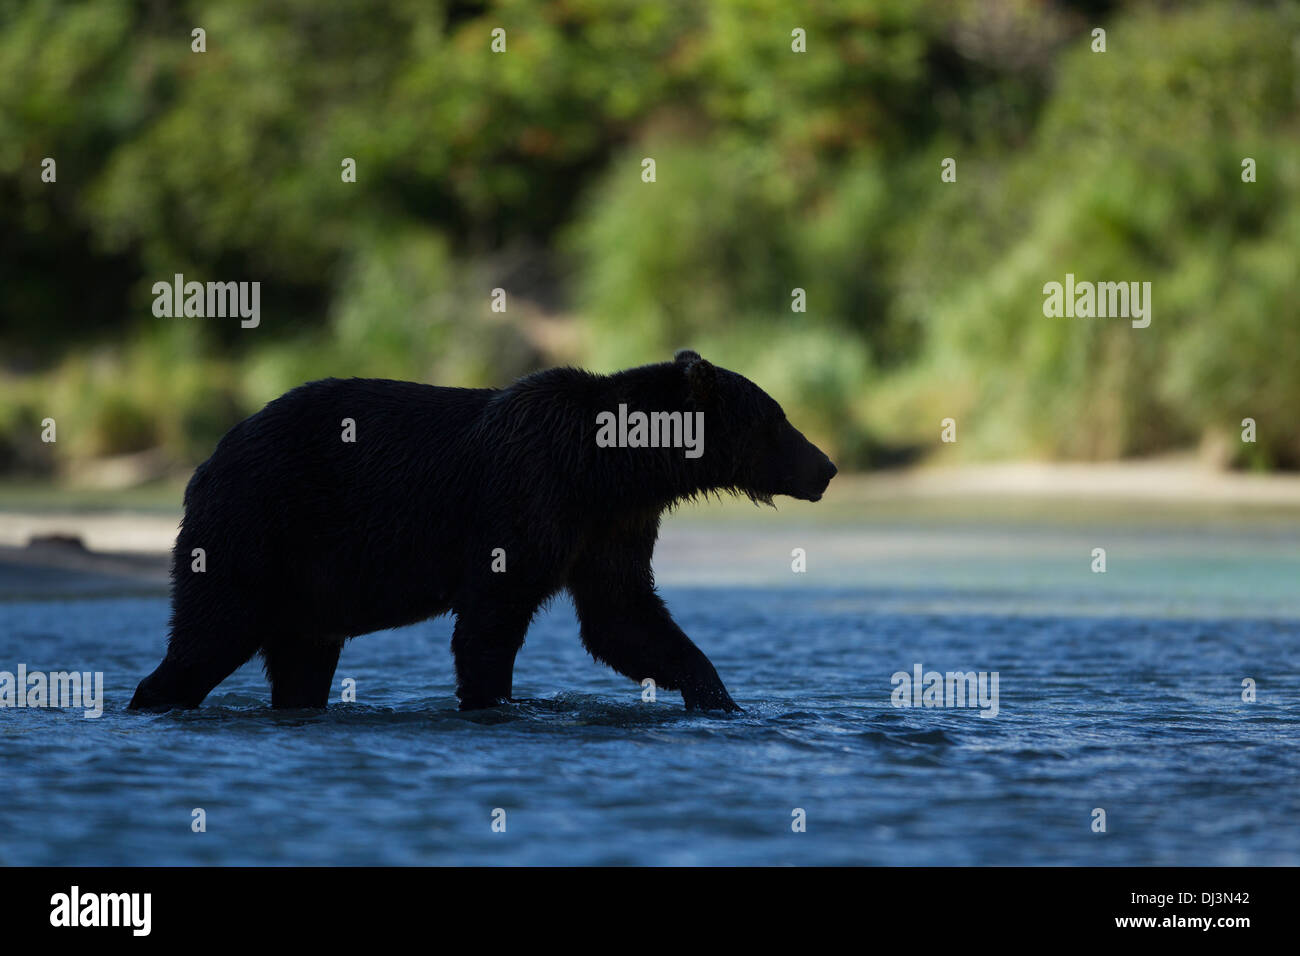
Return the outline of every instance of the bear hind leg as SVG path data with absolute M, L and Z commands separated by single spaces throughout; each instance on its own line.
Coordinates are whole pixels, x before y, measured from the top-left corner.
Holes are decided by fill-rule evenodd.
M 222 629 L 219 634 L 182 627 L 174 627 L 164 659 L 155 670 L 140 682 L 127 709 L 133 710 L 160 711 L 197 708 L 213 689 L 252 657 L 258 649 L 258 639 L 241 636 L 237 629 Z
M 323 638 L 318 640 L 283 641 L 269 642 L 263 649 L 266 672 L 271 684 L 273 708 L 326 708 L 343 643 L 342 638 Z
M 522 645 L 535 608 L 514 608 L 507 610 L 498 607 L 489 612 L 463 610 L 458 613 L 452 640 L 452 648 L 456 671 L 459 706 L 462 711 L 493 707 L 511 701 L 513 670 L 516 656 Z

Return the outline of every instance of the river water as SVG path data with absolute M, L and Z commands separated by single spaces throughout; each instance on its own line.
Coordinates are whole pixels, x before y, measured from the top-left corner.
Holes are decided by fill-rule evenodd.
M 345 647 L 336 681 L 355 680 L 356 702 L 335 701 L 325 713 L 273 712 L 258 661 L 226 680 L 198 711 L 147 716 L 124 711 L 136 682 L 158 662 L 167 618 L 166 596 L 87 594 L 0 603 L 0 669 L 102 671 L 103 716 L 87 720 L 80 709 L 0 708 L 0 864 L 1300 864 L 1300 537 L 1295 519 L 1043 521 L 885 519 L 874 523 L 768 521 L 763 512 L 741 522 L 669 518 L 656 567 L 669 608 L 712 660 L 744 714 L 688 715 L 673 692 L 645 702 L 641 688 L 590 660 L 581 647 L 571 606 L 561 598 L 536 620 L 516 667 L 515 694 L 530 701 L 468 716 L 455 711 L 448 619 L 358 638 Z M 998 706 L 896 706 L 894 674 L 935 671 L 997 674 Z M 1106 548 L 1106 573 L 1095 572 L 1094 547 Z M 806 571 L 792 570 L 802 548 Z

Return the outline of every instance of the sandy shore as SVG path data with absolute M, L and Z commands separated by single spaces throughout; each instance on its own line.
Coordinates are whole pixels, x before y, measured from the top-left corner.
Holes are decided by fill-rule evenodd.
M 1006 463 L 909 469 L 852 477 L 848 493 L 868 498 L 936 498 L 955 497 L 1066 498 L 1080 500 L 1141 501 L 1300 507 L 1300 474 L 1253 474 L 1213 469 L 1191 456 L 1106 463 Z
M 1025 463 L 926 468 L 839 477 L 821 504 L 788 503 L 756 522 L 749 502 L 712 503 L 686 508 L 667 521 L 655 564 L 665 582 L 704 573 L 698 562 L 718 560 L 709 542 L 719 521 L 731 526 L 730 560 L 745 566 L 745 555 L 765 552 L 758 539 L 775 534 L 782 542 L 791 525 L 814 522 L 832 535 L 850 536 L 843 553 L 870 551 L 896 555 L 909 549 L 912 531 L 887 528 L 890 518 L 918 516 L 942 536 L 955 525 L 954 516 L 981 516 L 994 523 L 1004 519 L 1008 508 L 1024 508 L 1030 523 L 1074 509 L 1091 508 L 1102 514 L 1122 507 L 1131 518 L 1171 508 L 1176 514 L 1200 518 L 1217 508 L 1234 524 L 1269 522 L 1274 514 L 1300 526 L 1300 475 L 1257 475 L 1215 471 L 1190 458 L 1101 464 L 1051 464 Z M 0 598 L 70 594 L 155 593 L 166 589 L 168 559 L 180 517 L 179 501 L 175 512 L 14 507 L 0 511 Z M 935 540 L 936 553 L 944 553 L 945 543 Z M 743 579 L 746 567 L 732 569 Z
M 71 542 L 43 541 L 39 539 L 24 547 L 0 546 L 0 600 L 44 600 L 70 596 L 88 597 L 93 596 L 114 597 L 165 593 L 168 585 L 169 558 L 166 554 L 112 551 L 92 551 Z

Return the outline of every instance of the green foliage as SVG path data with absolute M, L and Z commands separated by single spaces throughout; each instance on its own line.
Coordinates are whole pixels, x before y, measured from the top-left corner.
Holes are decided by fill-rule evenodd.
M 478 5 L 395 0 L 359 5 L 330 0 L 222 0 L 216 4 L 44 1 L 0 5 L 0 467 L 42 470 L 159 445 L 179 468 L 203 458 L 226 426 L 302 380 L 368 374 L 466 385 L 498 384 L 539 365 L 572 360 L 605 369 L 662 359 L 686 345 L 756 378 L 785 404 L 793 420 L 849 464 L 878 464 L 908 449 L 935 449 L 939 418 L 959 418 L 962 455 L 1098 458 L 1160 451 L 1235 432 L 1244 416 L 1257 419 L 1260 443 L 1238 457 L 1251 467 L 1300 467 L 1298 278 L 1300 163 L 1293 5 L 1120 3 L 1103 18 L 1028 0 L 841 0 L 794 6 L 774 0 L 506 0 Z M 188 278 L 262 282 L 262 324 L 153 317 L 151 286 L 180 272 Z M 1135 330 L 1122 320 L 1045 318 L 1042 287 L 1072 271 L 1080 280 L 1151 281 L 1153 325 Z M 57 448 L 31 443 L 34 425 L 49 414 L 61 422 Z M 40 182 L 41 159 L 58 160 L 58 184 Z M 1090 52 L 1090 29 L 1108 29 L 1107 53 Z M 1242 157 L 1258 161 L 1258 183 L 1240 181 Z M 957 158 L 957 183 L 939 181 L 943 158 Z M 193 27 L 207 30 L 207 53 L 190 52 Z M 490 310 L 492 289 L 507 289 L 507 312 Z M 657 182 L 641 181 L 642 158 L 656 159 Z M 490 51 L 493 29 L 506 30 L 507 53 Z M 343 158 L 356 159 L 357 182 L 340 180 Z M 807 312 L 791 312 L 792 289 L 806 290 Z M 793 29 L 805 31 L 808 53 L 791 52 Z
M 1236 430 L 1245 415 L 1260 420 L 1260 452 L 1274 463 L 1300 464 L 1300 426 L 1288 411 L 1300 404 L 1300 383 L 1284 370 L 1300 366 L 1299 284 L 1295 200 L 1300 190 L 1291 30 L 1281 29 L 1277 11 L 1212 5 L 1171 16 L 1145 11 L 1110 25 L 1108 54 L 1093 54 L 1083 44 L 1062 62 L 1058 86 L 1029 152 L 995 169 L 987 156 L 967 167 L 976 181 L 930 207 L 918 234 L 917 254 L 902 264 L 901 285 L 932 292 L 899 300 L 915 321 L 930 323 L 922 362 L 929 372 L 908 377 L 908 388 L 938 388 L 948 396 L 947 414 L 969 419 L 968 447 L 984 455 L 1031 453 L 1067 457 L 1106 457 L 1163 450 L 1193 441 L 1205 431 Z M 1063 280 L 1067 271 L 1080 280 L 1151 281 L 1154 314 L 1149 329 L 1133 329 L 1123 320 L 1043 317 L 1043 283 Z M 1247 155 L 1258 161 L 1259 182 L 1243 183 L 1241 161 Z

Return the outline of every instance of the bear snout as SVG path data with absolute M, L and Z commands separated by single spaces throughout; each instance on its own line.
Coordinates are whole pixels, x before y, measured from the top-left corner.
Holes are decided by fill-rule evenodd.
M 811 494 L 807 496 L 807 500 L 814 502 L 819 501 L 825 492 L 832 478 L 836 475 L 838 470 L 834 464 L 828 457 L 824 456 L 824 464 L 820 469 L 820 474 L 816 482 L 816 490 Z

